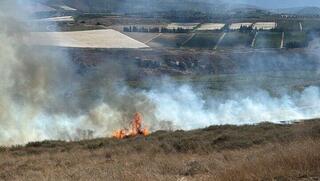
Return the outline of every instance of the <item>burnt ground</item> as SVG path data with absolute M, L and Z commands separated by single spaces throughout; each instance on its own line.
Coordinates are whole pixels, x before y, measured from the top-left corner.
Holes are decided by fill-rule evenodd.
M 0 180 L 7 180 L 140 180 L 280 180 L 320 180 L 320 119 L 315 119 L 287 124 L 280 124 L 262 123 L 255 125 L 231 126 L 233 125 L 215 126 L 189 131 L 157 131 L 146 137 L 138 137 L 121 140 L 110 138 L 103 138 L 88 140 L 67 142 L 63 141 L 48 141 L 28 143 L 24 146 L 1 147 L 0 152 L 1 159 L 0 164 Z

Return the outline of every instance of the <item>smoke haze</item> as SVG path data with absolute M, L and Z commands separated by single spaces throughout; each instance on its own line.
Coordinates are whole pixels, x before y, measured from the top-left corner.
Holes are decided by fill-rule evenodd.
M 102 65 L 97 71 L 88 73 L 84 76 L 77 73 L 76 66 L 68 58 L 68 54 L 56 49 L 28 46 L 23 38 L 29 34 L 25 23 L 27 19 L 23 14 L 17 14 L 19 6 L 11 1 L 3 1 L 0 7 L 0 75 L 2 79 L 0 86 L 0 112 L 0 145 L 24 144 L 28 142 L 49 139 L 57 139 L 72 140 L 84 138 L 87 136 L 98 137 L 110 136 L 113 130 L 123 127 L 127 124 L 134 112 L 138 111 L 143 114 L 147 125 L 152 131 L 165 128 L 184 129 L 193 129 L 216 124 L 252 124 L 264 121 L 280 122 L 284 120 L 305 119 L 319 116 L 320 108 L 318 104 L 320 100 L 320 91 L 318 87 L 310 87 L 300 92 L 283 92 L 277 96 L 273 96 L 265 90 L 257 88 L 251 91 L 239 91 L 232 89 L 224 99 L 214 94 L 208 98 L 204 93 L 188 84 L 178 84 L 169 78 L 163 78 L 158 85 L 152 84 L 150 89 L 144 90 L 130 88 L 122 80 L 123 76 L 115 64 L 109 63 Z
M 230 3 L 245 4 L 257 6 L 262 8 L 275 9 L 284 8 L 303 7 L 308 6 L 306 7 L 315 6 L 320 6 L 320 2 L 316 0 L 302 0 L 304 1 L 298 0 L 271 0 L 267 1 L 263 0 L 231 0 L 233 1 L 227 0 L 222 1 L 225 2 Z

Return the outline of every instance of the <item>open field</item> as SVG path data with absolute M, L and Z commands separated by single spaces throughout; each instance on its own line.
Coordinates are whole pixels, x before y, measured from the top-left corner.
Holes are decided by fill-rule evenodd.
M 296 46 L 303 47 L 307 47 L 308 45 L 308 35 L 304 32 L 287 32 L 289 33 L 285 33 L 285 37 L 284 42 L 285 47 L 289 48 L 294 44 Z
M 192 34 L 182 33 L 177 34 L 173 33 L 162 33 L 160 36 L 154 39 L 150 42 L 147 44 L 151 47 L 165 48 L 166 47 L 171 48 L 175 48 L 179 47 L 187 40 L 192 36 Z
M 198 48 L 214 48 L 218 42 L 220 37 L 221 37 L 222 33 L 196 33 L 195 36 L 184 45 L 185 47 Z
M 10 148 L 0 147 L 0 159 L 0 180 L 7 180 L 138 180 L 219 180 L 313 180 L 320 179 L 320 120 L 309 120 L 300 123 L 279 125 L 268 123 L 262 123 L 258 125 L 230 126 L 213 126 L 203 129 L 188 131 L 158 131 L 146 138 L 141 137 L 119 140 L 105 138 L 75 142 L 49 141 L 29 143 L 25 146 L 15 146 Z
M 241 48 L 248 47 L 250 46 L 253 39 L 254 34 L 246 33 L 234 32 L 230 32 L 226 34 L 226 35 L 222 41 L 219 46 L 221 48 Z
M 285 32 L 292 31 L 301 31 L 300 22 L 301 21 L 293 20 L 279 20 L 281 21 L 277 21 L 277 28 L 283 31 L 287 31 Z
M 259 32 L 256 39 L 255 46 L 253 47 L 258 48 L 279 48 L 281 43 L 282 34 L 278 32 Z
M 320 30 L 320 20 L 305 20 L 303 21 L 302 22 L 303 30 L 306 31 L 311 31 Z
M 152 40 L 152 39 L 157 37 L 160 34 L 158 33 L 149 33 L 133 32 L 124 32 L 122 33 L 136 40 L 141 42 L 146 43 L 150 40 Z
M 29 44 L 41 45 L 50 46 L 69 47 L 82 48 L 147 48 L 148 46 L 121 33 L 117 31 L 110 29 L 105 30 L 99 30 L 83 31 L 61 32 L 36 32 L 31 34 L 31 36 L 26 38 L 25 42 Z

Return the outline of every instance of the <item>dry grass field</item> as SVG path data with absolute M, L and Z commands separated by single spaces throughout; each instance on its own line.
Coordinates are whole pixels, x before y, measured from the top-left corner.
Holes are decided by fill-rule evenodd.
M 276 28 L 277 26 L 276 22 L 258 22 L 253 25 L 253 29 L 262 30 L 270 30 Z
M 31 33 L 30 37 L 26 38 L 25 42 L 29 44 L 41 45 L 52 46 L 64 47 L 83 48 L 147 48 L 148 46 L 143 43 L 138 41 L 123 34 L 115 30 L 109 29 L 103 30 L 96 30 L 82 31 L 60 32 L 37 32 Z
M 16 146 L 9 148 L 1 147 L 0 152 L 0 180 L 171 180 L 175 181 L 198 180 L 271 180 L 320 180 L 320 120 L 309 120 L 301 123 L 279 125 L 268 123 L 262 123 L 258 125 L 232 126 L 213 126 L 203 129 L 188 131 L 159 131 L 152 134 L 148 137 L 139 137 L 122 140 L 117 140 L 110 138 L 105 138 L 75 142 L 49 141 L 29 143 L 25 146 Z
M 197 27 L 197 30 L 202 31 L 207 31 L 216 30 L 220 30 L 226 25 L 222 23 L 204 23 L 206 24 L 202 24 L 198 29 Z

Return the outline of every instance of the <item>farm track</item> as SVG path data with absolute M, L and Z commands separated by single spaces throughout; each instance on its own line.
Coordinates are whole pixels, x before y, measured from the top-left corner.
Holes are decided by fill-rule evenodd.
M 196 34 L 194 32 L 192 35 L 181 44 L 181 46 L 183 46 L 193 38 Z
M 163 34 L 161 33 L 160 33 L 154 37 L 150 39 L 143 43 L 147 44 L 154 40 L 155 39 L 161 36 Z
M 226 33 L 223 33 L 219 39 L 215 47 L 214 48 L 215 51 L 223 40 L 226 35 Z
M 256 38 L 258 34 L 258 32 L 256 32 L 251 44 L 251 47 L 254 48 L 256 40 Z
M 282 32 L 282 37 L 281 42 L 280 49 L 284 48 L 284 40 L 285 34 L 286 33 Z

